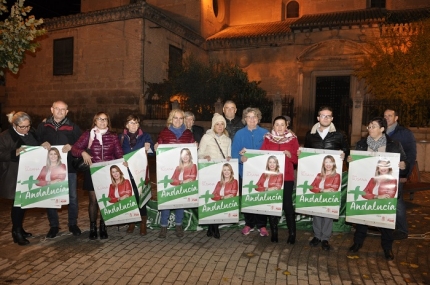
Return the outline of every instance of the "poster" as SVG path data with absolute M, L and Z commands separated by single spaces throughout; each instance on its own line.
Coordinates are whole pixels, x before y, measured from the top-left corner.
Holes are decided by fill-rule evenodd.
M 137 203 L 132 188 L 129 175 L 127 169 L 123 164 L 124 159 L 117 159 L 117 160 L 95 163 L 92 164 L 90 170 L 95 193 L 101 213 L 106 225 L 113 225 L 141 221 L 141 218 Z
M 67 166 L 67 153 L 62 152 L 62 145 L 51 146 L 50 151 L 40 146 L 27 146 L 25 151 L 21 152 L 18 170 L 17 183 L 14 206 L 20 206 L 23 208 L 33 208 L 37 207 L 44 208 L 61 208 L 61 205 L 65 205 L 69 203 L 68 175 Z
M 214 224 L 237 223 L 239 220 L 239 185 L 238 181 L 239 177 L 238 170 L 238 159 L 231 159 L 228 161 L 224 159 L 207 161 L 206 159 L 201 159 L 198 161 L 199 177 L 199 182 L 198 186 L 199 192 L 199 203 L 198 210 L 199 224 Z
M 285 157 L 284 153 L 280 151 L 254 150 L 247 150 L 244 155 L 248 159 L 243 165 L 243 176 L 242 187 L 241 208 L 241 212 L 248 213 L 253 213 L 266 215 L 281 216 L 282 214 L 283 188 L 284 183 Z
M 342 167 L 343 162 L 340 156 L 342 152 L 340 151 L 322 149 L 300 148 L 300 153 L 297 174 L 296 198 L 295 202 L 297 213 L 330 218 L 335 219 L 339 218 L 341 202 Z
M 128 167 L 133 177 L 137 187 L 139 195 L 138 207 L 141 208 L 148 202 L 151 197 L 151 186 L 150 181 L 146 179 L 147 170 L 148 162 L 147 155 L 144 147 L 137 150 L 124 155 L 124 159 L 128 162 Z
M 352 150 L 351 155 L 352 160 L 349 164 L 349 173 L 347 197 L 346 210 L 346 221 L 348 222 L 368 225 L 392 229 L 395 229 L 398 184 L 399 170 L 400 154 L 396 153 L 385 153 L 362 151 L 356 151 Z
M 157 149 L 156 163 L 157 169 L 157 198 L 159 210 L 168 209 L 191 208 L 198 207 L 198 175 L 197 162 L 198 158 L 196 144 L 160 144 Z

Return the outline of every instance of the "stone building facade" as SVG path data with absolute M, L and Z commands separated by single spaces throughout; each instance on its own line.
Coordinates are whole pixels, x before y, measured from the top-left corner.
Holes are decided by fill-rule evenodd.
M 295 104 L 294 113 L 289 115 L 295 117 L 293 128 L 300 138 L 316 122 L 316 109 L 323 104 L 335 105 L 334 123 L 348 132 L 353 143 L 361 137 L 362 102 L 366 95 L 363 84 L 352 73 L 366 55 L 365 41 L 368 37 L 381 36 L 385 25 L 407 26 L 411 21 L 430 17 L 430 6 L 427 0 L 406 1 L 402 0 L 268 0 L 264 1 L 244 0 L 153 0 L 142 1 L 112 0 L 82 0 L 81 14 L 46 20 L 48 35 L 40 41 L 41 47 L 35 56 L 29 56 L 17 76 L 7 74 L 6 95 L 2 113 L 12 110 L 25 110 L 38 118 L 46 116 L 52 101 L 62 98 L 69 103 L 72 117 L 84 128 L 88 127 L 95 112 L 106 109 L 117 126 L 130 113 L 145 112 L 145 82 L 160 82 L 168 77 L 168 70 L 173 54 L 180 57 L 192 54 L 204 61 L 215 59 L 235 63 L 248 73 L 250 80 L 262 81 L 260 85 L 272 97 L 287 95 L 293 96 Z M 53 75 L 54 40 L 73 37 L 73 73 L 69 75 Z

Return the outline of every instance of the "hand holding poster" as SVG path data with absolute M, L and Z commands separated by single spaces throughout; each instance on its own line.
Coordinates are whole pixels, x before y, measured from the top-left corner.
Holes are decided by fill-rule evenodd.
M 305 148 L 301 148 L 299 159 L 297 175 L 296 198 L 296 212 L 304 214 L 330 218 L 335 219 L 339 218 L 341 198 L 341 183 L 342 179 L 341 175 L 342 167 L 341 151 Z
M 17 183 L 15 201 L 15 206 L 20 206 L 23 208 L 32 208 L 36 207 L 45 208 L 58 208 L 69 203 L 69 196 L 67 162 L 67 153 L 63 153 L 61 150 L 63 146 L 51 146 L 49 151 L 41 146 L 35 147 L 26 147 L 26 150 L 20 154 L 20 160 L 18 170 Z
M 199 206 L 198 210 L 199 224 L 212 224 L 235 223 L 239 222 L 238 171 L 238 159 L 224 160 L 214 160 L 208 161 L 204 159 L 200 159 L 198 164 L 199 168 Z
M 157 197 L 159 210 L 168 209 L 176 209 L 198 207 L 198 191 L 197 152 L 197 148 L 195 144 L 160 144 L 157 149 L 157 154 L 156 158 L 157 164 Z
M 123 164 L 123 159 L 95 163 L 91 165 L 90 171 L 96 197 L 99 205 L 100 211 L 106 225 L 111 225 L 141 221 L 140 214 L 130 181 L 127 169 Z
M 282 216 L 283 187 L 284 181 L 283 175 L 285 167 L 285 157 L 284 152 L 278 151 L 254 150 L 246 150 L 244 156 L 248 158 L 244 164 L 242 187 L 241 212 L 248 213 L 253 213 L 267 215 Z
M 147 170 L 148 162 L 146 153 L 145 148 L 141 148 L 137 150 L 124 155 L 124 159 L 128 162 L 128 167 L 132 175 L 137 187 L 139 196 L 138 206 L 140 209 L 148 202 L 151 197 L 151 185 L 149 179 L 147 179 Z
M 397 197 L 399 170 L 400 154 L 396 153 L 383 153 L 363 151 L 356 151 L 352 150 L 351 155 L 352 160 L 349 164 L 349 173 L 346 212 L 346 221 L 361 224 L 393 229 L 395 228 Z

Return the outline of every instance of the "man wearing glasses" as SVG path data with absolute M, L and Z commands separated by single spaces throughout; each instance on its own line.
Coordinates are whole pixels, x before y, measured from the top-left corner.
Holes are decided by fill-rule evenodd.
M 346 137 L 343 132 L 337 130 L 332 122 L 333 120 L 333 112 L 331 107 L 324 106 L 319 109 L 317 118 L 318 122 L 313 126 L 311 130 L 307 132 L 305 139 L 304 147 L 308 148 L 336 150 L 343 150 L 342 159 L 349 153 L 349 145 Z M 314 216 L 313 219 L 313 224 L 314 238 L 309 242 L 310 246 L 317 247 L 321 242 L 322 250 L 330 250 L 329 239 L 331 237 L 333 224 L 333 220 L 330 218 Z
M 55 101 L 51 108 L 52 116 L 48 118 L 37 127 L 37 135 L 41 144 L 45 149 L 49 150 L 52 145 L 64 145 L 61 152 L 68 153 L 71 149 L 73 144 L 77 141 L 81 134 L 80 128 L 69 119 L 66 117 L 68 112 L 68 105 L 62 101 Z M 76 188 L 77 184 L 77 179 L 76 172 L 71 163 L 71 155 L 69 152 L 68 157 L 68 172 L 69 194 L 68 217 L 68 222 L 69 230 L 73 235 L 78 236 L 82 233 L 77 225 L 78 209 L 77 192 Z M 47 208 L 47 214 L 50 225 L 50 229 L 46 237 L 49 238 L 53 238 L 59 233 L 59 217 L 56 209 Z
M 396 216 L 396 229 L 393 234 L 393 238 L 396 240 L 399 240 L 408 238 L 408 225 L 406 217 L 406 207 L 404 203 L 403 196 L 403 188 L 404 184 L 411 173 L 416 160 L 417 151 L 416 148 L 416 141 L 413 133 L 408 129 L 398 124 L 398 115 L 396 111 L 391 109 L 387 109 L 384 113 L 384 117 L 387 122 L 387 127 L 386 134 L 391 138 L 396 141 L 400 142 L 405 152 L 407 157 L 407 161 L 410 166 L 408 174 L 406 176 L 400 175 L 400 178 L 398 190 L 398 198 Z

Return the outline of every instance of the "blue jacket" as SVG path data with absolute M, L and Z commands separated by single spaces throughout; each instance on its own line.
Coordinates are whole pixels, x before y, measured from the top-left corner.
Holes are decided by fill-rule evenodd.
M 232 145 L 232 158 L 236 158 L 239 159 L 239 174 L 242 178 L 243 170 L 243 164 L 240 159 L 240 155 L 239 153 L 243 148 L 259 150 L 264 140 L 264 135 L 269 131 L 259 126 L 255 129 L 250 131 L 246 125 L 245 127 L 237 131 L 234 137 Z
M 409 171 L 407 175 L 407 177 L 411 174 L 413 166 L 414 166 L 416 159 L 417 154 L 416 145 L 416 141 L 412 131 L 402 126 L 398 125 L 397 125 L 395 129 L 391 132 L 387 133 L 389 137 L 396 141 L 400 142 L 407 157 L 407 161 L 409 165 Z
M 150 148 L 152 151 L 152 153 L 148 153 L 148 155 L 155 155 L 154 144 L 149 134 L 144 132 L 139 128 L 138 130 L 137 141 L 136 145 L 132 148 L 130 145 L 130 139 L 128 135 L 127 136 L 128 131 L 125 129 L 123 133 L 119 135 L 119 139 L 124 154 L 126 154 L 138 149 L 143 148 L 144 148 L 146 142 L 150 142 Z

